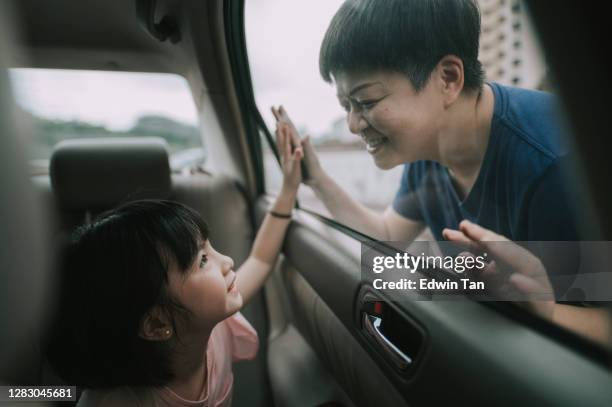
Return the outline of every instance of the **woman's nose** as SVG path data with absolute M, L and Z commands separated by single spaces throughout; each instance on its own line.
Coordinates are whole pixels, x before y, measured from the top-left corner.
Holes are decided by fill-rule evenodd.
M 347 114 L 347 121 L 349 129 L 353 134 L 359 134 L 367 127 L 367 123 L 360 112 L 356 112 L 353 108 Z

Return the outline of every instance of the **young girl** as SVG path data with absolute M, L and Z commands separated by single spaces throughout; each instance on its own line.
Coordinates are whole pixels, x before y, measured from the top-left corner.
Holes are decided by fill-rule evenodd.
M 97 218 L 94 222 L 79 229 L 66 254 L 63 292 L 57 321 L 52 330 L 48 352 L 50 361 L 66 382 L 87 388 L 79 401 L 78 406 L 154 405 L 159 406 L 189 405 L 222 406 L 231 405 L 233 378 L 231 364 L 233 360 L 254 358 L 259 344 L 255 330 L 239 312 L 263 284 L 274 263 L 283 241 L 301 178 L 300 163 L 302 156 L 301 147 L 292 152 L 283 127 L 276 134 L 281 151 L 284 180 L 282 190 L 260 228 L 248 259 L 235 272 L 232 259 L 216 251 L 211 242 L 206 224 L 196 212 L 178 203 L 152 200 L 128 203 Z

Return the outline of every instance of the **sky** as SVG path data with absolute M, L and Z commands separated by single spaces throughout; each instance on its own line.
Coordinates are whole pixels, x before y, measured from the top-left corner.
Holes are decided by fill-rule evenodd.
M 257 103 L 267 124 L 273 126 L 273 118 L 270 112 L 270 105 L 284 104 L 299 128 L 308 128 L 314 137 L 328 130 L 330 123 L 344 115 L 337 101 L 334 88 L 322 80 L 318 72 L 318 54 L 321 41 L 328 24 L 343 0 L 247 0 L 245 12 L 247 47 Z M 186 81 L 179 76 L 163 74 L 29 69 L 12 69 L 11 76 L 18 104 L 41 117 L 59 120 L 78 120 L 106 126 L 113 130 L 129 129 L 138 117 L 145 114 L 160 114 L 190 124 L 197 124 L 197 113 Z
M 273 105 L 283 104 L 299 128 L 308 128 L 315 137 L 328 129 L 331 122 L 345 115 L 337 100 L 335 90 L 332 85 L 325 83 L 319 74 L 318 65 L 319 48 L 328 25 L 343 0 L 254 0 L 245 2 L 245 23 L 248 54 L 257 104 L 267 123 L 272 126 L 273 120 L 269 107 Z

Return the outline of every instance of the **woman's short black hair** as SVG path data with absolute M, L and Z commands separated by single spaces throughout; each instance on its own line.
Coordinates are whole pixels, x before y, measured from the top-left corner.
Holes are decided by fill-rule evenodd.
M 385 70 L 404 73 L 413 84 L 415 90 L 420 91 L 425 85 L 438 62 L 446 55 L 455 55 L 462 60 L 464 67 L 464 88 L 470 90 L 481 90 L 484 73 L 478 58 L 480 27 L 480 13 L 475 0 L 346 0 L 335 14 L 321 44 L 319 64 L 320 72 L 325 81 L 331 82 L 334 75 L 343 72 L 365 72 L 377 70 Z
M 202 243 L 208 239 L 208 227 L 199 214 L 184 205 L 169 201 L 145 200 L 128 203 L 97 217 L 91 224 L 79 227 L 65 252 L 62 269 L 61 297 L 57 318 L 52 327 L 47 352 L 50 361 L 63 379 L 70 383 L 85 387 L 111 387 L 123 385 L 159 386 L 168 382 L 172 377 L 170 366 L 171 345 L 167 342 L 148 341 L 138 337 L 141 320 L 153 306 L 158 305 L 175 322 L 175 317 L 188 318 L 189 312 L 169 296 L 167 288 L 169 268 L 175 263 L 183 273 L 194 263 Z

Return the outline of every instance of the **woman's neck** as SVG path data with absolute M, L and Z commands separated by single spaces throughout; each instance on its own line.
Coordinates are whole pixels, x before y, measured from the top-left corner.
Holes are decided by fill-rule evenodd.
M 201 398 L 203 394 L 203 390 L 207 389 L 207 367 L 206 352 L 210 331 L 204 337 L 201 333 L 196 335 L 182 335 L 175 348 L 173 357 L 172 366 L 174 377 L 167 386 L 174 392 L 181 397 L 190 400 L 197 400 Z
M 488 85 L 484 85 L 482 91 L 477 95 L 462 98 L 450 108 L 446 128 L 440 131 L 438 141 L 438 148 L 439 162 L 448 168 L 456 188 L 462 199 L 466 197 L 476 181 L 482 165 L 488 144 L 494 105 L 494 96 L 492 90 Z

